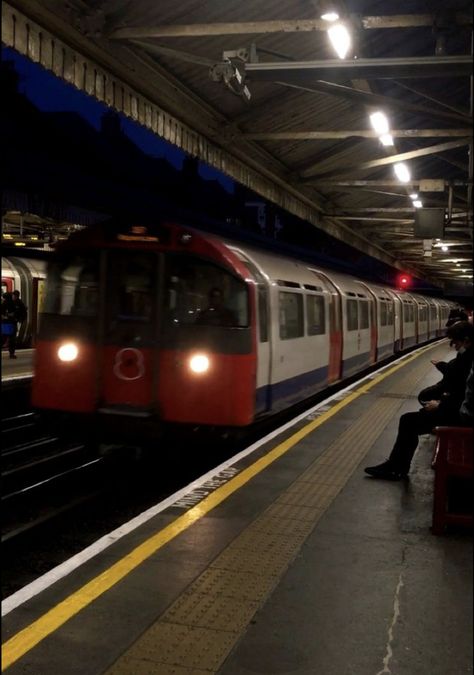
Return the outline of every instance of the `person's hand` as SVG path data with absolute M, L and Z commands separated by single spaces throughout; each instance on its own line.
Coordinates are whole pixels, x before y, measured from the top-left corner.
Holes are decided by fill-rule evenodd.
M 425 410 L 432 411 L 436 410 L 439 406 L 440 405 L 440 401 L 433 400 L 425 403 L 424 408 Z

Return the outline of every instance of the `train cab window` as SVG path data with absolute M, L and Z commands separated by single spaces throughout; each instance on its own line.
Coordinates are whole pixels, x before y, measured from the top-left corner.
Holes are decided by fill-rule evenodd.
M 117 251 L 109 254 L 109 288 L 107 294 L 112 321 L 127 322 L 151 322 L 153 310 L 153 300 L 155 281 L 156 259 L 155 255 L 141 252 Z
M 430 321 L 434 322 L 437 318 L 436 307 L 432 306 L 430 306 Z
M 189 256 L 171 256 L 166 260 L 165 273 L 165 287 L 164 306 L 167 323 L 177 325 L 202 325 L 240 328 L 249 326 L 248 292 L 246 284 L 227 271 L 211 263 Z
M 325 310 L 324 297 L 316 295 L 308 295 L 306 298 L 307 324 L 307 335 L 319 335 L 325 333 Z
M 284 340 L 302 337 L 304 333 L 303 296 L 300 294 L 288 292 L 279 292 L 279 313 L 280 339 Z
M 380 325 L 382 326 L 386 326 L 387 324 L 387 304 L 385 301 L 381 301 L 379 307 L 380 305 Z
M 54 314 L 75 316 L 92 317 L 96 316 L 98 312 L 99 284 L 99 261 L 98 256 L 73 256 L 67 260 L 52 262 L 49 267 L 43 312 L 47 314 Z
M 427 308 L 426 306 L 423 306 L 419 307 L 419 318 L 420 322 L 426 322 L 427 320 Z
M 369 310 L 367 301 L 359 301 L 359 329 L 367 329 L 369 326 Z
M 358 330 L 358 305 L 357 300 L 348 299 L 347 302 L 347 327 L 348 331 L 354 330 Z

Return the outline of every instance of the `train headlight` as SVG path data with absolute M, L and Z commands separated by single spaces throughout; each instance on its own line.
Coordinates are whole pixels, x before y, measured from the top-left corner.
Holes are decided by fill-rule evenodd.
M 207 372 L 210 366 L 210 361 L 208 357 L 204 354 L 194 354 L 189 360 L 189 366 L 192 372 L 199 374 Z
M 57 354 L 59 359 L 64 362 L 69 362 L 73 361 L 77 358 L 79 351 L 77 346 L 75 343 L 69 342 L 70 343 L 65 343 L 61 345 L 58 349 Z

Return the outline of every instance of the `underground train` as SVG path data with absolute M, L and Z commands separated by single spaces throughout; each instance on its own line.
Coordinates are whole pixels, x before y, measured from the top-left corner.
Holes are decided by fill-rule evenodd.
M 28 309 L 27 320 L 20 325 L 17 340 L 17 347 L 31 347 L 34 343 L 34 339 L 37 332 L 39 315 L 42 310 L 44 298 L 47 263 L 44 259 L 32 259 L 12 256 L 2 257 L 2 276 L 1 280 L 2 294 L 16 290 L 20 291 L 21 297 Z
M 138 225 L 112 221 L 75 233 L 58 247 L 48 269 L 47 287 L 36 345 L 32 400 L 37 409 L 69 413 L 119 432 L 152 422 L 226 428 L 246 427 L 262 415 L 277 412 L 402 350 L 444 335 L 444 326 L 453 303 L 368 282 L 173 223 Z

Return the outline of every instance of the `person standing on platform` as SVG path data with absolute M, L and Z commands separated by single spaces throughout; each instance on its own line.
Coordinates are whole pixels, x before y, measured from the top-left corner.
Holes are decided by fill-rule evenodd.
M 27 309 L 20 297 L 20 292 L 16 290 L 11 294 L 5 293 L 3 297 L 2 308 L 2 324 L 9 330 L 6 330 L 7 335 L 3 335 L 2 329 L 2 338 L 8 339 L 8 344 L 9 356 L 12 360 L 17 358 L 15 354 L 16 348 L 16 338 L 19 324 L 23 323 L 27 317 Z
M 413 456 L 418 444 L 418 437 L 423 434 L 430 433 L 435 426 L 467 426 L 460 412 L 466 393 L 466 383 L 473 364 L 474 338 L 474 326 L 466 321 L 460 321 L 448 328 L 447 335 L 457 352 L 456 362 L 457 372 L 456 377 L 451 378 L 439 400 L 433 400 L 426 402 L 423 408 L 416 412 L 409 412 L 402 415 L 399 422 L 398 433 L 389 458 L 381 464 L 363 469 L 367 474 L 374 478 L 396 481 L 407 477 Z

